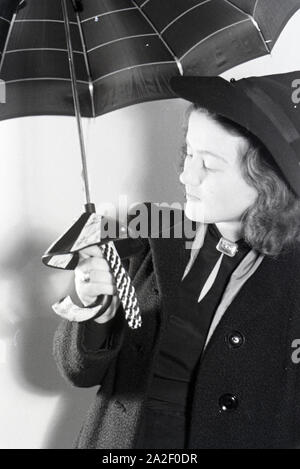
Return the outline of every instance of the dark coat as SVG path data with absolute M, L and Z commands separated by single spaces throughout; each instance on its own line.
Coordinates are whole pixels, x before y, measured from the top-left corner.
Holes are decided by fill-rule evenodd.
M 258 269 L 242 288 L 225 313 L 210 339 L 196 373 L 193 395 L 188 448 L 300 448 L 300 363 L 296 359 L 295 340 L 300 338 L 300 248 L 296 247 L 276 258 L 265 257 Z M 184 239 L 149 239 L 143 239 L 143 249 L 130 261 L 129 272 L 133 279 L 142 311 L 143 325 L 139 330 L 132 330 L 127 326 L 121 307 L 117 313 L 116 328 L 109 348 L 94 352 L 84 351 L 82 344 L 85 325 L 66 321 L 61 323 L 55 336 L 54 347 L 55 357 L 61 373 L 77 387 L 101 386 L 90 409 L 77 441 L 77 448 L 98 448 L 113 449 L 134 448 L 147 390 L 153 368 L 153 362 L 158 351 L 161 334 L 169 317 L 177 314 L 182 306 L 178 296 L 178 286 L 189 257 L 189 250 L 184 249 Z M 229 338 L 233 331 L 242 339 L 238 347 L 233 347 Z M 233 408 L 226 410 L 226 394 Z

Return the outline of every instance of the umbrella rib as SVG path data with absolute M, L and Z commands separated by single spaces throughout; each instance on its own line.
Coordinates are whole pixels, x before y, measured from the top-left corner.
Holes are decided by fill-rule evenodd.
M 110 76 L 112 76 L 119 73 L 137 68 L 142 67 L 153 65 L 158 65 L 171 64 L 175 65 L 175 62 L 173 61 L 163 61 L 159 62 L 152 62 L 130 66 L 111 72 L 98 78 L 93 81 L 94 84 Z
M 249 18 L 256 29 L 257 30 L 267 52 L 269 55 L 271 52 L 271 50 L 268 44 L 268 42 L 264 36 L 260 27 L 254 16 L 258 2 L 258 0 L 256 0 L 255 6 L 252 14 L 248 13 L 241 8 L 232 3 L 230 0 L 224 0 L 225 2 L 235 9 L 244 14 Z
M 14 14 L 10 23 L 9 29 L 7 34 L 0 62 L 0 73 L 1 75 L 3 65 L 5 58 L 6 53 L 9 41 L 12 33 L 12 29 L 13 29 L 18 11 L 18 9 Z
M 207 3 L 211 2 L 211 0 L 205 0 L 201 2 L 188 9 L 179 15 L 175 18 L 160 31 L 160 34 L 162 34 L 173 24 L 190 12 L 195 9 Z
M 60 81 L 64 81 L 71 82 L 71 79 L 69 78 L 51 77 L 28 77 L 30 78 L 25 78 L 13 80 L 5 81 L 6 84 L 19 83 L 17 82 L 32 81 L 49 80 Z M 77 82 L 83 84 L 88 85 L 89 83 L 89 82 L 81 80 L 77 80 Z
M 16 53 L 20 52 L 33 51 L 53 51 L 64 52 L 68 52 L 68 50 L 67 49 L 53 48 L 23 48 L 25 49 L 20 49 L 10 50 L 6 51 L 6 54 Z M 84 54 L 82 53 L 84 52 L 75 50 L 72 52 L 79 54 Z
M 96 20 L 102 17 L 116 13 L 120 13 L 132 10 L 135 10 L 139 8 L 137 7 L 130 7 L 128 8 L 113 10 L 90 17 L 85 19 L 80 22 L 83 23 L 93 20 Z
M 260 0 L 256 0 L 256 2 L 253 9 L 253 14 L 252 12 L 254 19 L 255 17 L 256 10 L 258 3 L 258 1 Z
M 64 24 L 64 21 L 60 20 L 44 19 L 19 19 L 21 20 L 16 20 L 16 23 L 36 22 L 42 22 L 57 23 Z M 69 24 L 76 25 L 78 24 L 75 22 L 70 21 Z
M 9 23 L 11 22 L 7 19 L 1 16 L 0 15 L 0 20 L 2 20 Z
M 142 8 L 151 0 L 145 0 L 140 6 L 140 8 Z
M 113 40 L 110 41 L 99 45 L 92 48 L 88 50 L 88 53 L 93 52 L 93 51 L 108 45 L 121 41 L 128 39 L 138 38 L 143 37 L 156 36 L 156 33 L 149 33 L 147 34 L 143 34 L 137 35 L 127 36 Z
M 180 75 L 183 75 L 183 69 L 182 65 L 180 61 L 172 49 L 167 42 L 162 36 L 151 20 L 147 15 L 142 9 L 142 8 L 138 6 L 135 0 L 131 0 L 131 1 L 140 12 L 141 14 L 145 19 L 159 38 L 168 51 L 172 56 L 178 68 Z
M 196 48 L 202 43 L 206 41 L 208 39 L 225 30 L 229 28 L 233 27 L 237 25 L 251 20 L 248 18 L 243 20 L 242 20 L 224 27 L 219 30 L 218 30 L 207 36 L 201 40 L 196 44 L 192 47 L 180 57 L 180 60 L 183 60 L 190 52 Z
M 75 6 L 73 0 L 72 3 L 75 11 L 77 22 L 79 30 L 81 42 L 83 50 L 85 64 L 88 77 L 89 85 L 89 93 L 91 102 L 92 114 L 93 118 L 97 117 L 96 116 L 95 107 L 94 92 L 94 88 L 91 71 L 90 65 L 87 53 L 87 50 L 86 43 L 82 27 L 80 16 L 78 11 L 76 11 Z

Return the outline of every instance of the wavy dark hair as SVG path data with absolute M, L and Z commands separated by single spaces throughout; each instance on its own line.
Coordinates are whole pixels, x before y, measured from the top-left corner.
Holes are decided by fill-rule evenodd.
M 248 144 L 248 149 L 241 155 L 240 162 L 242 174 L 246 182 L 257 190 L 258 194 L 254 204 L 247 209 L 242 216 L 242 237 L 253 249 L 262 254 L 275 257 L 292 249 L 300 240 L 300 199 L 294 193 L 270 153 L 260 140 L 244 128 L 232 121 L 220 115 L 215 114 L 200 106 L 193 104 L 187 109 L 184 130 L 186 136 L 189 117 L 193 111 L 202 112 L 226 129 L 230 134 L 245 138 Z M 186 151 L 184 149 L 181 167 L 184 160 Z

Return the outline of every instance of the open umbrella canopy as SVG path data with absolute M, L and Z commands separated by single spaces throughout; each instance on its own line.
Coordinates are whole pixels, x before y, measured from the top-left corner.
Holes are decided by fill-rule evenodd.
M 140 102 L 175 97 L 169 86 L 170 77 L 178 74 L 193 75 L 217 75 L 234 66 L 270 52 L 287 21 L 300 6 L 300 0 L 96 0 L 67 0 L 68 17 L 72 42 L 81 113 L 85 117 L 97 116 L 121 107 Z M 0 108 L 0 119 L 31 115 L 74 115 L 74 110 L 62 2 L 61 0 L 0 0 L 0 78 L 6 82 L 6 105 Z

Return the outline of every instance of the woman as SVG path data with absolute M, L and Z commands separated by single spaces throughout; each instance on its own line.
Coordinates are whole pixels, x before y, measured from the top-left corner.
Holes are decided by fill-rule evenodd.
M 64 320 L 57 332 L 55 340 L 55 354 L 58 365 L 65 377 L 78 386 L 101 385 L 77 441 L 77 448 L 276 448 L 300 446 L 300 366 L 295 347 L 300 336 L 300 253 L 299 244 L 300 222 L 300 156 L 300 115 L 291 98 L 291 84 L 298 74 L 290 74 L 228 82 L 222 79 L 193 77 L 172 79 L 171 84 L 177 95 L 194 103 L 189 115 L 186 139 L 186 154 L 180 180 L 185 188 L 187 200 L 183 222 L 190 218 L 198 226 L 191 253 L 186 247 L 186 238 L 143 238 L 143 250 L 131 259 L 128 269 L 135 286 L 142 312 L 143 324 L 141 329 L 133 331 L 126 326 L 122 310 L 116 297 L 111 307 L 99 318 L 84 325 Z M 84 305 L 90 305 L 98 294 L 115 294 L 115 285 L 108 266 L 95 245 L 86 249 L 76 270 L 75 282 L 77 294 Z

